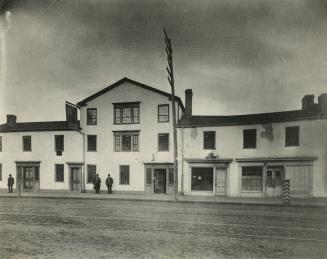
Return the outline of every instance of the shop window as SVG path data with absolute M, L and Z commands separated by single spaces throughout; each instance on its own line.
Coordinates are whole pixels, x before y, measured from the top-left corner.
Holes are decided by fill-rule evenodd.
M 162 133 L 158 134 L 158 151 L 169 151 L 169 134 L 167 133 Z
M 31 136 L 23 136 L 23 151 L 31 151 Z
M 163 105 L 158 105 L 158 122 L 169 122 L 169 105 L 167 104 Z
M 192 175 L 191 190 L 194 191 L 213 191 L 213 168 L 199 168 L 193 167 L 192 170 Z
M 129 185 L 129 178 L 130 170 L 129 165 L 121 165 L 120 168 L 120 184 L 123 185 Z
M 215 149 L 215 141 L 216 143 L 215 136 L 215 131 L 204 131 L 203 134 L 203 148 L 206 149 Z
M 58 182 L 64 182 L 64 164 L 56 164 L 55 167 L 55 181 Z
M 96 176 L 96 165 L 87 165 L 87 183 L 93 183 L 94 180 Z
M 35 181 L 39 181 L 39 167 L 37 166 L 35 167 L 34 168 L 34 179 Z
M 285 146 L 299 146 L 299 126 L 296 126 L 292 127 L 286 127 L 285 130 Z
M 243 148 L 246 149 L 256 148 L 256 129 L 247 129 L 243 130 Z
M 152 183 L 152 169 L 151 168 L 147 168 L 146 171 L 146 183 L 147 185 L 151 185 Z
M 97 151 L 97 135 L 87 135 L 87 141 L 88 147 L 88 151 Z
M 242 191 L 253 191 L 260 192 L 262 191 L 263 179 L 262 171 L 262 167 L 242 167 Z
M 97 109 L 95 108 L 88 108 L 87 111 L 87 125 L 97 125 Z

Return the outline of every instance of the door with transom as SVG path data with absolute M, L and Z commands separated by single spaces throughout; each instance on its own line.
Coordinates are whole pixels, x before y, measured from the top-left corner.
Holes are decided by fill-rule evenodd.
M 33 190 L 34 182 L 34 180 L 33 167 L 23 167 L 23 189 L 26 190 Z
M 282 193 L 282 182 L 283 168 L 281 167 L 273 168 L 269 168 L 268 166 L 266 174 L 266 196 L 269 197 L 280 197 Z
M 72 167 L 70 168 L 71 174 L 71 191 L 79 191 L 80 189 L 80 168 L 78 167 Z

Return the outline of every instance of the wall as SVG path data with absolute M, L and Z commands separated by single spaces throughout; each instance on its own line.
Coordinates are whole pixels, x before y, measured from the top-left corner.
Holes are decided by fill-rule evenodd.
M 0 188 L 7 188 L 7 179 L 10 173 L 12 174 L 16 182 L 16 165 L 15 161 L 41 161 L 40 166 L 40 189 L 55 190 L 69 190 L 69 171 L 67 162 L 83 162 L 83 140 L 82 135 L 75 131 L 46 131 L 44 132 L 22 132 L 0 133 L 2 137 L 2 152 L 0 152 L 0 163 L 2 163 L 2 181 L 0 181 Z M 57 156 L 55 150 L 55 135 L 64 135 L 64 150 L 61 156 Z M 55 164 L 64 164 L 64 182 L 55 182 Z M 23 152 L 22 143 L 22 136 L 30 135 L 32 139 L 32 152 Z
M 322 196 L 327 197 L 327 155 L 326 151 L 327 145 L 327 140 L 326 136 L 327 128 L 327 119 L 314 120 L 279 123 L 273 123 L 273 140 L 271 141 L 261 136 L 264 129 L 262 125 L 247 125 L 212 127 L 179 128 L 179 149 L 180 173 L 183 169 L 185 176 L 189 171 L 189 165 L 187 162 L 181 163 L 182 157 L 189 159 L 201 158 L 204 159 L 209 153 L 213 151 L 218 154 L 220 158 L 234 158 L 233 162 L 229 165 L 229 179 L 230 183 L 229 196 L 238 196 L 240 193 L 240 185 L 239 181 L 240 177 L 240 173 L 238 169 L 238 164 L 235 160 L 236 158 L 271 157 L 290 157 L 309 156 L 318 157 L 313 166 L 313 196 L 318 197 Z M 300 145 L 296 147 L 285 147 L 285 126 L 300 126 Z M 243 149 L 243 129 L 253 129 L 257 129 L 257 149 Z M 216 150 L 203 150 L 203 131 L 216 131 Z M 184 189 L 188 186 L 189 179 L 186 175 L 184 183 Z M 182 148 L 182 137 L 184 145 Z M 180 153 L 184 150 L 183 155 Z
M 144 191 L 144 162 L 173 162 L 173 146 L 172 115 L 171 102 L 167 97 L 126 82 L 121 85 L 87 103 L 87 106 L 81 107 L 81 123 L 82 131 L 87 135 L 97 135 L 97 152 L 86 152 L 86 164 L 95 164 L 97 167 L 97 172 L 102 180 L 102 188 L 105 188 L 105 180 L 109 172 L 114 179 L 113 190 L 120 191 Z M 113 103 L 118 103 L 121 102 L 140 102 L 140 124 L 113 125 L 114 118 Z M 139 135 L 139 152 L 114 152 L 113 138 L 113 131 L 120 131 L 122 130 L 140 130 Z M 119 185 L 119 165 L 130 165 L 130 185 Z M 158 123 L 158 104 L 169 104 L 170 117 L 168 123 Z M 158 133 L 169 133 L 169 151 L 158 152 Z M 97 125 L 86 125 L 86 114 L 87 108 L 97 108 Z M 86 189 L 90 191 L 93 187 L 92 184 L 86 184 Z

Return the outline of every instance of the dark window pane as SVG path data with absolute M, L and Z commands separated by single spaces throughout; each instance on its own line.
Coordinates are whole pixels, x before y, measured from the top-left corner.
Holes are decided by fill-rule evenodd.
M 95 180 L 96 174 L 96 165 L 88 165 L 87 168 L 87 183 L 93 183 L 94 178 Z
M 243 130 L 243 148 L 256 148 L 256 129 L 245 129 L 247 130 Z
M 122 135 L 122 151 L 131 151 L 131 135 Z
M 158 150 L 161 151 L 168 151 L 169 149 L 169 134 L 167 133 L 163 133 L 165 134 L 159 134 L 158 137 Z
M 2 164 L 0 164 L 0 181 L 2 181 Z
M 169 105 L 159 105 L 158 108 L 158 122 L 168 122 L 169 120 Z
M 31 151 L 31 136 L 23 136 L 23 151 Z
M 204 137 L 204 149 L 215 149 L 215 131 L 204 131 L 203 135 Z
M 2 136 L 0 136 L 0 152 L 2 152 Z
M 56 174 L 55 177 L 55 181 L 58 182 L 64 182 L 64 165 L 62 164 L 56 164 L 55 167 Z
M 297 126 L 293 127 L 286 127 L 285 140 L 285 145 L 288 146 L 299 146 L 299 127 Z
M 213 191 L 213 168 L 199 168 L 193 167 L 192 170 L 192 175 L 191 190 L 194 191 Z
M 151 185 L 152 183 L 152 169 L 151 168 L 147 168 L 146 171 L 146 183 L 147 185 Z
M 64 149 L 64 135 L 55 135 L 55 151 L 63 151 Z
M 34 173 L 34 179 L 35 181 L 39 181 L 39 167 L 34 167 L 35 173 L 34 171 L 35 175 Z
M 96 151 L 97 149 L 97 136 L 95 135 L 88 135 L 87 138 L 88 136 L 87 140 L 88 138 L 88 151 Z
M 95 108 L 88 108 L 87 111 L 87 125 L 96 125 L 97 123 L 97 109 Z
M 169 168 L 169 183 L 170 185 L 174 184 L 174 169 L 173 168 Z
M 266 183 L 267 187 L 272 187 L 272 171 L 267 171 L 267 176 Z
M 123 165 L 125 166 L 120 166 L 120 184 L 123 185 L 128 185 L 129 183 L 129 168 L 128 164 L 127 166 Z
M 262 185 L 263 181 L 262 172 L 262 167 L 242 167 L 242 191 L 262 191 Z

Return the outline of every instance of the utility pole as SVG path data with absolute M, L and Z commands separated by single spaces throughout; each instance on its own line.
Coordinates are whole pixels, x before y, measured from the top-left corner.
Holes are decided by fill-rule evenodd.
M 171 40 L 168 36 L 166 31 L 164 27 L 163 29 L 165 37 L 166 49 L 168 65 L 166 68 L 168 73 L 168 77 L 167 78 L 169 83 L 171 87 L 171 94 L 172 108 L 173 126 L 173 130 L 174 152 L 174 190 L 175 200 L 177 200 L 178 188 L 178 164 L 177 159 L 178 155 L 177 144 L 177 138 L 176 117 L 176 111 L 175 98 L 174 79 L 173 62 Z

